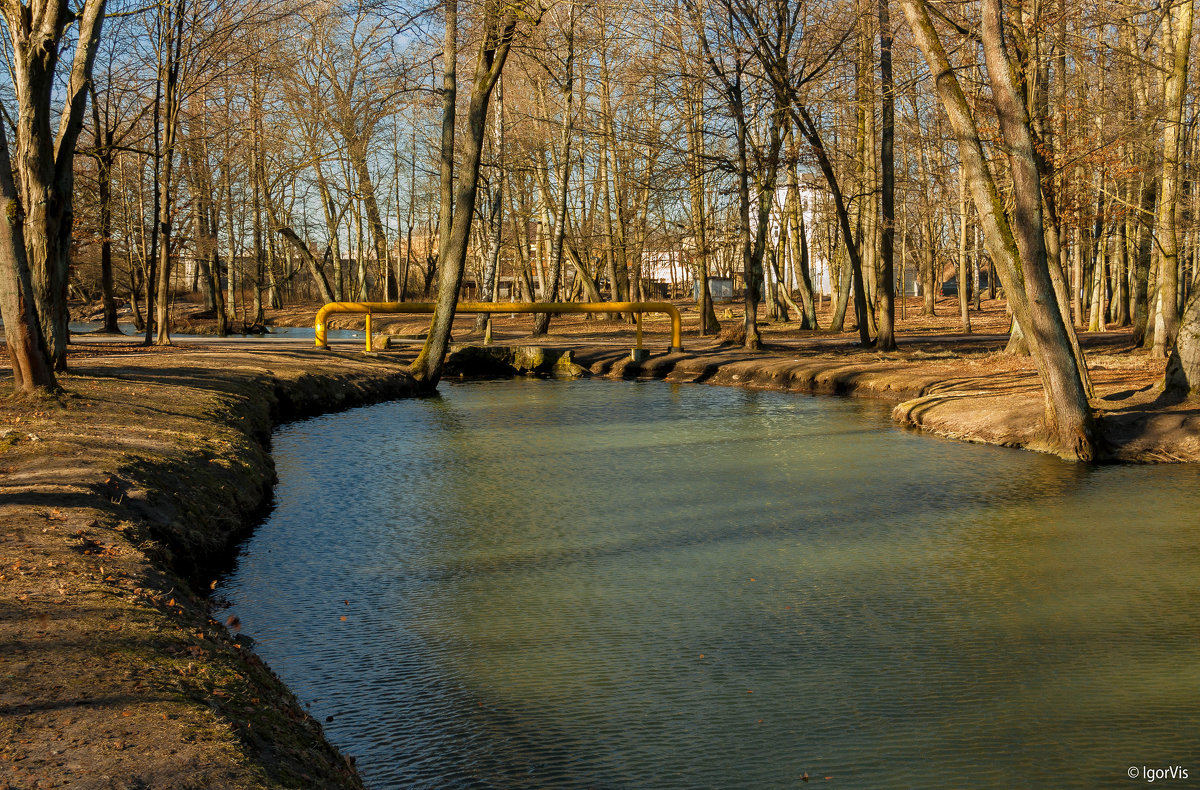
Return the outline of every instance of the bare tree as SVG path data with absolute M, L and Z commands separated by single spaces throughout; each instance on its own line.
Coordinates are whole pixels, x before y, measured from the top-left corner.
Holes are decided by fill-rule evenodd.
M 15 170 L 20 202 L 10 210 L 10 230 L 18 225 L 12 218 L 24 214 L 23 239 L 32 276 L 33 299 L 51 363 L 56 370 L 65 370 L 68 334 L 67 291 L 73 212 L 75 147 L 83 125 L 90 79 L 105 12 L 106 0 L 85 0 L 77 12 L 64 0 L 8 0 L 0 5 L 10 43 L 9 57 L 16 100 Z M 76 43 L 64 95 L 55 97 L 61 48 L 67 43 L 69 28 L 75 27 Z M 57 115 L 57 133 L 53 132 L 56 98 L 62 100 Z
M 462 280 L 473 218 L 481 157 L 486 132 L 489 100 L 503 68 L 519 25 L 524 19 L 535 25 L 541 16 L 529 16 L 526 6 L 521 3 L 502 5 L 495 0 L 487 0 L 481 24 L 483 36 L 477 58 L 467 118 L 468 134 L 455 197 L 450 236 L 440 247 L 437 307 L 424 345 L 410 370 L 419 387 L 428 390 L 436 389 L 441 373 Z
M 925 0 L 901 0 L 905 15 L 929 66 L 937 91 L 958 139 L 964 169 L 985 233 L 985 241 L 1003 282 L 1017 322 L 1029 337 L 1045 395 L 1044 427 L 1050 448 L 1066 458 L 1089 459 L 1094 455 L 1093 418 L 1084 385 L 1059 311 L 1046 259 L 1040 174 L 1036 165 L 1025 100 L 1018 89 L 1003 30 L 1003 19 L 998 0 L 983 0 L 980 33 L 995 105 L 1007 150 L 1014 197 L 1013 217 L 1009 218 L 984 153 L 978 127 L 930 17 Z

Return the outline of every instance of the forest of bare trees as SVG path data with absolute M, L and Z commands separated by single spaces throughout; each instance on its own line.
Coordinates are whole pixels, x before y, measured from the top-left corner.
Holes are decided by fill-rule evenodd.
M 1135 340 L 1171 362 L 1167 381 L 1183 393 L 1200 387 L 1200 142 L 1193 60 L 1194 0 L 1155 5 L 1122 2 L 867 0 L 446 1 L 438 5 L 322 0 L 168 0 L 152 5 L 96 0 L 5 0 L 8 80 L 4 87 L 0 174 L 10 232 L 0 245 L 0 303 L 18 388 L 49 386 L 66 364 L 68 301 L 102 302 L 105 327 L 116 329 L 120 309 L 149 342 L 170 343 L 169 307 L 188 302 L 216 317 L 220 332 L 263 324 L 265 309 L 292 301 L 441 299 L 448 308 L 464 286 L 476 300 L 632 300 L 654 297 L 653 261 L 678 260 L 684 273 L 672 293 L 696 298 L 704 333 L 719 328 L 707 290 L 691 283 L 729 277 L 744 294 L 746 347 L 757 347 L 759 317 L 792 318 L 815 330 L 856 328 L 862 343 L 894 348 L 894 295 L 919 294 L 928 313 L 944 280 L 957 281 L 961 327 L 969 333 L 980 290 L 1002 291 L 1014 318 L 1012 352 L 1033 353 L 1047 394 L 1047 419 L 1063 445 L 1090 455 L 1089 380 L 1076 332 L 1132 326 Z M 443 352 L 435 331 L 415 370 Z M 828 301 L 824 327 L 815 306 Z

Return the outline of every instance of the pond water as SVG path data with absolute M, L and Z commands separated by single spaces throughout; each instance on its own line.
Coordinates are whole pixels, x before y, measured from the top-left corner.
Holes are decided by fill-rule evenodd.
M 315 339 L 315 330 L 313 326 L 299 327 L 293 327 L 271 326 L 268 333 L 264 335 L 241 335 L 237 333 L 232 334 L 238 337 L 277 338 L 288 338 Z M 95 321 L 71 321 L 68 328 L 72 333 L 83 334 L 100 330 L 103 326 L 103 322 Z M 363 339 L 363 331 L 340 329 L 327 329 L 327 339 L 334 340 Z M 132 323 L 119 323 L 118 328 L 125 334 L 135 338 L 142 335 Z M 186 337 L 197 336 L 190 333 L 174 331 L 171 336 Z
M 1181 767 L 1200 778 L 1200 471 L 1193 467 L 1096 467 L 1019 451 L 942 441 L 896 428 L 880 403 L 714 387 L 594 381 L 444 384 L 440 398 L 392 402 L 288 425 L 276 433 L 277 508 L 246 545 L 235 570 L 216 590 L 265 658 L 360 769 L 369 787 L 796 788 L 806 773 L 814 783 L 853 788 L 984 788 L 1146 785 L 1126 772 Z

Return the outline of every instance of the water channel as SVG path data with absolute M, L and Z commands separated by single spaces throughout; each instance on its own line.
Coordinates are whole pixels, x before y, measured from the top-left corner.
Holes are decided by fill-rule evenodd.
M 585 380 L 573 382 L 522 381 L 443 385 L 440 398 L 392 402 L 287 425 L 276 433 L 277 505 L 217 591 L 267 660 L 375 788 L 777 788 L 816 784 L 849 788 L 1144 787 L 1126 771 L 1179 765 L 1200 778 L 1200 471 L 1193 467 L 1104 467 L 1065 463 L 1033 453 L 938 440 L 896 428 L 879 403 L 703 386 Z

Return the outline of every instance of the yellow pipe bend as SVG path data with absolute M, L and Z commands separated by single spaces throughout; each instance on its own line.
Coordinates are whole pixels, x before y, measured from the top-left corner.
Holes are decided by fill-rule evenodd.
M 648 302 L 548 303 L 529 303 L 459 302 L 456 308 L 456 313 L 541 313 L 564 314 L 601 313 L 635 313 L 660 312 L 669 315 L 672 325 L 672 338 L 669 353 L 682 352 L 682 324 L 680 312 L 671 302 Z M 437 304 L 430 302 L 330 302 L 321 307 L 317 313 L 315 323 L 315 344 L 317 348 L 328 348 L 327 337 L 327 319 L 332 313 L 365 313 L 369 316 L 374 313 L 397 314 L 432 314 Z M 366 350 L 370 351 L 370 332 L 366 338 Z

